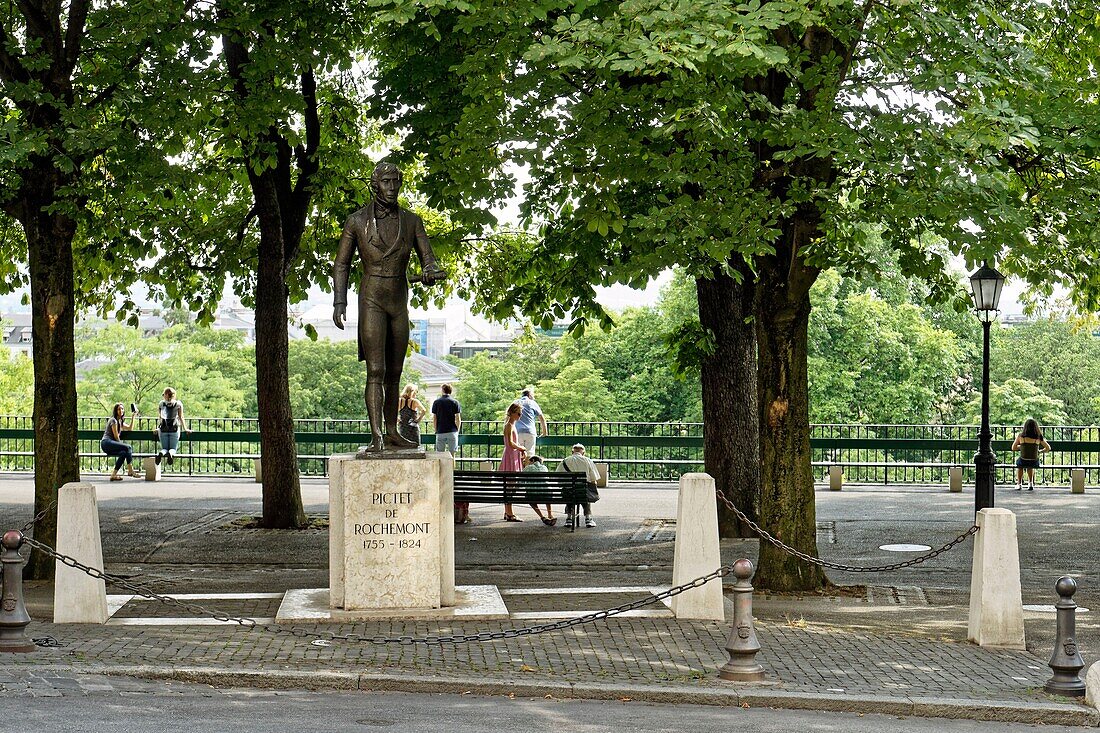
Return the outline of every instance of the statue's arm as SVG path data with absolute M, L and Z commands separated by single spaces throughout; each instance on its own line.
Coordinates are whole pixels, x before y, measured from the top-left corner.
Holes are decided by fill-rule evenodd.
M 439 266 L 429 241 L 421 218 L 414 214 L 415 222 L 414 245 L 421 263 L 424 283 L 429 284 L 445 279 L 446 273 Z
M 343 329 L 346 311 L 350 266 L 355 249 L 355 238 L 353 232 L 353 217 L 349 217 L 345 224 L 339 244 L 333 268 L 333 283 L 334 305 L 333 321 L 338 328 Z

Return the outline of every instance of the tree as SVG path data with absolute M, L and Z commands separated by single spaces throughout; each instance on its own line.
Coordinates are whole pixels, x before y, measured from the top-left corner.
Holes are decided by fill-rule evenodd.
M 1041 318 L 1032 322 L 994 330 L 991 348 L 990 372 L 991 382 L 1003 385 L 1014 379 L 1023 380 L 1058 403 L 1058 411 L 1064 413 L 1063 419 L 1074 425 L 1100 425 L 1100 340 L 1091 334 L 1096 324 L 1087 320 L 1059 318 Z
M 586 358 L 569 363 L 552 379 L 539 382 L 537 390 L 538 401 L 543 411 L 557 421 L 574 422 L 613 421 L 619 419 L 618 409 L 602 373 Z
M 908 303 L 891 304 L 870 292 L 852 292 L 839 301 L 840 278 L 834 271 L 820 277 L 811 294 L 814 307 L 810 320 L 809 381 L 811 417 L 816 423 L 922 424 L 935 421 L 946 411 L 961 369 L 959 348 L 955 333 L 935 328 L 925 317 L 920 308 Z
M 134 201 L 162 195 L 155 172 L 162 157 L 151 141 L 172 145 L 173 136 L 162 127 L 172 121 L 176 102 L 185 91 L 170 82 L 191 55 L 190 39 L 181 30 L 192 0 L 142 0 L 117 4 L 75 0 L 65 3 L 43 0 L 24 0 L 0 11 L 0 100 L 6 144 L 0 152 L 0 209 L 7 218 L 0 226 L 6 229 L 12 218 L 20 223 L 23 237 L 1 243 L 6 263 L 26 263 L 31 295 L 34 375 L 35 515 L 47 510 L 61 484 L 79 479 L 73 334 L 77 309 L 98 297 L 105 307 L 114 307 L 115 288 L 132 283 L 136 271 L 116 264 L 138 260 L 143 245 L 117 219 Z M 48 544 L 55 543 L 56 513 L 50 511 L 34 524 L 35 539 Z M 26 568 L 30 578 L 52 577 L 54 562 L 36 550 Z M 22 280 L 10 265 L 0 266 L 5 288 Z M 133 302 L 123 301 L 122 311 L 132 308 Z
M 1022 426 L 1026 419 L 1034 418 L 1044 425 L 1065 425 L 1067 421 L 1064 403 L 1045 394 L 1037 386 L 1023 379 L 1012 378 L 1001 384 L 990 384 L 990 424 Z M 974 397 L 964 408 L 965 421 L 971 424 L 981 423 L 981 394 Z
M 517 384 L 521 389 L 526 383 L 513 365 L 506 359 L 495 359 L 482 352 L 458 362 L 459 372 L 459 383 L 455 395 L 462 405 L 464 420 L 503 420 L 506 408 L 517 398 Z
M 470 222 L 487 221 L 479 204 L 517 194 L 510 164 L 525 168 L 521 210 L 541 231 L 537 245 L 482 264 L 498 274 L 490 299 L 519 304 L 536 320 L 571 312 L 575 330 L 609 318 L 595 301 L 593 285 L 639 282 L 676 263 L 697 280 L 708 471 L 717 466 L 719 488 L 730 491 L 736 456 L 760 465 L 759 515 L 765 529 L 801 551 L 816 553 L 807 392 L 807 341 L 811 288 L 821 272 L 834 266 L 847 274 L 868 267 L 866 246 L 872 226 L 880 228 L 906 274 L 921 274 L 941 300 L 959 288 L 932 243 L 945 241 L 971 261 L 1011 250 L 1006 268 L 1037 271 L 1099 293 L 1100 281 L 1068 261 L 1096 248 L 1086 230 L 1095 228 L 1097 187 L 1095 93 L 1082 105 L 1082 89 L 1096 90 L 1086 65 L 1044 63 L 1043 56 L 1065 58 L 1087 46 L 1071 36 L 1073 2 L 953 0 L 936 4 L 843 0 L 836 2 L 687 3 L 550 1 L 518 5 L 487 0 L 393 1 L 380 14 L 378 115 L 404 130 L 408 154 L 423 156 L 429 201 Z M 770 588 L 811 588 L 826 582 L 822 572 L 763 542 L 756 582 Z M 727 395 L 755 405 L 759 429 L 743 440 L 751 415 L 731 421 Z M 1039 251 L 1073 252 L 1043 264 Z M 1048 43 L 1055 31 L 1066 44 Z
M 161 336 L 148 337 L 133 327 L 113 325 L 106 328 L 82 330 L 78 354 L 80 359 L 96 363 L 81 374 L 78 384 L 79 406 L 82 413 L 108 415 L 114 403 L 135 403 L 144 414 L 153 414 L 165 388 L 172 385 L 185 405 L 189 416 L 239 417 L 244 415 L 246 381 L 243 385 L 234 373 L 245 363 L 242 357 L 243 346 L 239 334 L 223 340 L 219 351 L 214 351 L 203 344 L 201 336 L 192 341 L 184 335 L 199 334 L 210 329 L 175 327 Z
M 23 354 L 18 354 L 10 358 L 3 358 L 7 355 L 0 354 L 0 414 L 11 415 L 26 415 L 29 406 L 33 403 L 34 381 L 32 360 Z

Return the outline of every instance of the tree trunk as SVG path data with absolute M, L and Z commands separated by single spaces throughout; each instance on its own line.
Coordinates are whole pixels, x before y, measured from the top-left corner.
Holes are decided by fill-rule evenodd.
M 63 484 L 79 480 L 74 334 L 75 313 L 73 300 L 74 280 L 72 243 L 76 232 L 76 224 L 67 216 L 45 212 L 52 199 L 28 196 L 19 217 L 24 230 L 28 248 L 31 292 L 34 385 L 33 419 L 34 423 L 35 500 L 34 511 L 36 516 L 56 501 L 58 490 Z M 55 507 L 34 524 L 34 539 L 51 546 L 56 546 L 57 514 Z M 24 572 L 29 579 L 51 579 L 54 574 L 54 561 L 35 549 Z M 48 173 L 38 180 L 53 178 Z M 24 175 L 37 176 L 28 170 Z
M 809 436 L 807 361 L 808 322 L 810 310 L 809 287 L 815 276 L 797 261 L 787 265 L 774 261 L 761 270 L 757 286 L 756 328 L 758 349 L 760 446 L 762 459 L 760 512 L 761 526 L 782 541 L 807 554 L 817 557 L 815 500 Z M 754 586 L 774 590 L 808 590 L 822 587 L 828 582 L 821 568 L 804 562 L 762 540 Z
M 716 487 L 753 521 L 758 518 L 760 483 L 760 443 L 758 423 L 756 334 L 752 320 L 754 287 L 751 272 L 739 282 L 727 274 L 715 271 L 710 278 L 696 280 L 700 323 L 715 336 L 715 351 L 702 359 L 701 374 L 703 409 L 707 418 L 704 424 L 704 455 L 706 472 L 714 478 Z M 756 537 L 755 533 L 719 500 L 717 505 L 720 537 Z
M 284 246 L 281 214 L 272 178 L 273 172 L 251 176 L 260 229 L 255 306 L 257 394 L 263 480 L 262 485 L 262 526 L 268 528 L 301 528 L 306 524 L 300 489 L 299 472 L 289 391 L 288 334 L 287 330 L 289 293 L 285 280 Z

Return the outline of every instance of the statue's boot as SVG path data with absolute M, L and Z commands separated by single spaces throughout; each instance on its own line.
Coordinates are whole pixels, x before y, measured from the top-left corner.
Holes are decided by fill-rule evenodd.
M 420 447 L 417 443 L 402 436 L 397 428 L 398 405 L 400 397 L 400 390 L 399 383 L 386 383 L 385 388 L 384 415 L 386 430 L 385 445 L 397 449 L 412 449 Z
M 379 452 L 383 450 L 383 435 L 381 429 L 383 422 L 383 385 L 379 383 L 368 381 L 365 388 L 365 400 L 372 438 L 371 444 L 366 449 L 372 452 Z

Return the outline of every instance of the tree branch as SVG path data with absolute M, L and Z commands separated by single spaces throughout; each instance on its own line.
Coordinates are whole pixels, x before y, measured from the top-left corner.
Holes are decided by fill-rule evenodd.
M 59 60 L 61 56 L 59 24 L 60 20 L 58 16 L 54 18 L 58 25 L 54 26 L 41 4 L 34 3 L 30 0 L 16 0 L 27 23 L 28 35 L 34 35 L 42 40 L 46 49 L 55 60 Z
M 242 244 L 249 225 L 258 215 L 258 211 L 256 206 L 254 203 L 238 229 L 236 239 L 238 246 Z
M 11 42 L 11 38 L 4 26 L 0 24 L 0 79 L 8 83 L 25 83 L 30 80 L 29 74 L 18 56 L 11 53 L 8 47 Z
M 90 4 L 89 0 L 71 0 L 69 10 L 68 25 L 66 29 L 63 56 L 66 76 L 70 76 L 79 58 L 87 20 Z

